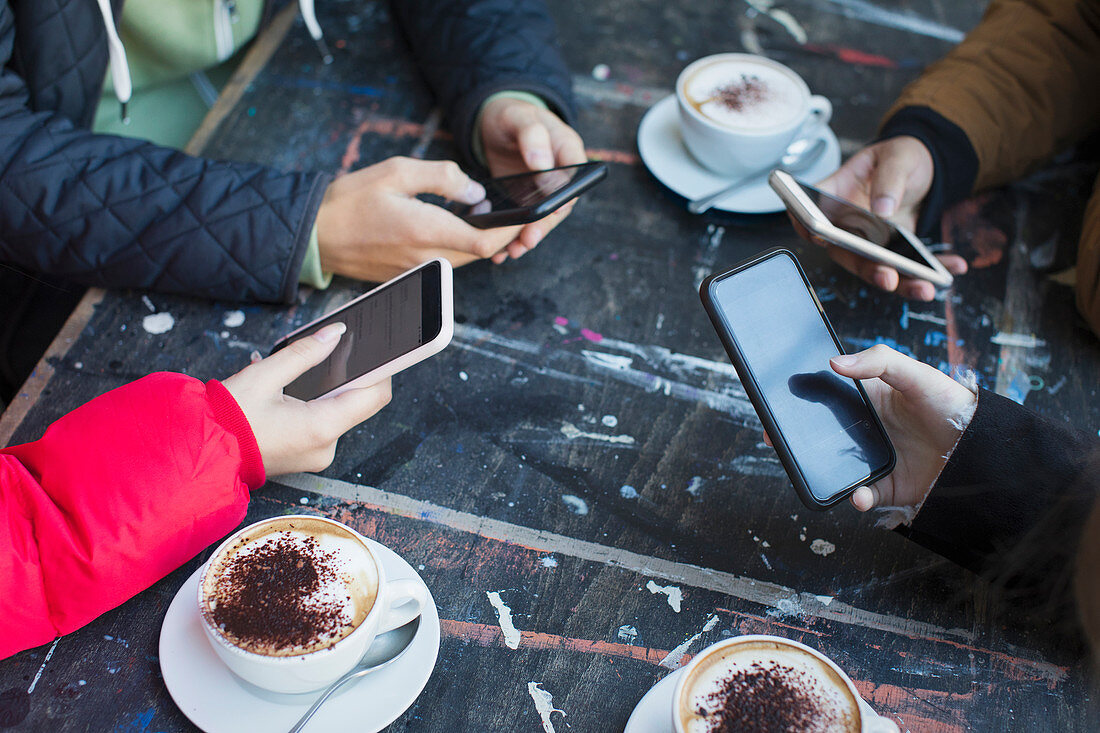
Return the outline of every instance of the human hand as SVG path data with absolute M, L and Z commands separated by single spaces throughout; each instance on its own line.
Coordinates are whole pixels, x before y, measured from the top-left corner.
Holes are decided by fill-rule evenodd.
M 520 227 L 504 227 L 488 230 L 477 229 L 442 207 L 419 200 L 416 194 L 429 193 L 466 204 L 476 204 L 485 198 L 484 186 L 470 179 L 453 161 L 425 161 L 401 157 L 395 157 L 339 177 L 328 186 L 316 220 L 321 265 L 324 270 L 363 280 L 383 281 L 436 257 L 445 257 L 456 267 L 496 254 L 517 237 Z
M 579 135 L 555 114 L 527 101 L 502 97 L 493 100 L 481 111 L 479 131 L 488 167 L 494 177 L 583 163 L 587 161 L 583 143 Z M 570 202 L 543 219 L 526 225 L 506 248 L 491 258 L 498 264 L 508 257 L 517 258 L 531 249 L 570 213 L 574 205 Z
M 899 136 L 873 144 L 857 152 L 841 168 L 817 185 L 820 189 L 851 202 L 912 231 L 915 227 L 920 207 L 931 186 L 934 173 L 934 164 L 930 153 L 923 143 L 911 136 Z M 888 292 L 899 291 L 903 296 L 930 302 L 935 297 L 935 286 L 927 281 L 900 275 L 894 268 L 875 262 L 843 248 L 819 242 L 826 245 L 829 256 L 850 272 Z M 967 262 L 956 254 L 937 256 L 949 272 L 959 276 L 967 271 Z
M 332 463 L 338 438 L 353 427 L 375 414 L 391 400 L 390 379 L 365 388 L 352 389 L 331 398 L 322 398 L 306 402 L 284 395 L 283 388 L 309 369 L 320 363 L 334 350 L 346 328 L 345 324 L 336 322 L 310 336 L 299 339 L 268 357 L 254 363 L 222 382 L 237 402 L 253 430 L 268 476 L 304 471 L 320 471 Z

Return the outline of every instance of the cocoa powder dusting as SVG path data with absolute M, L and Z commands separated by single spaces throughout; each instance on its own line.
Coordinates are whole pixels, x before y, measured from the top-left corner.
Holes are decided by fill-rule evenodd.
M 707 696 L 705 707 L 695 711 L 710 722 L 709 733 L 822 733 L 846 730 L 846 720 L 838 720 L 837 711 L 830 706 L 822 705 L 822 701 L 810 691 L 816 687 L 814 678 L 802 671 L 782 665 L 764 666 L 753 664 L 750 668 L 738 670 L 722 682 L 722 689 Z
M 351 622 L 339 599 L 310 597 L 324 584 L 338 578 L 333 565 L 334 555 L 320 550 L 314 537 L 294 539 L 283 534 L 275 539 L 233 559 L 224 569 L 216 588 L 216 606 L 212 612 L 214 623 L 232 640 L 240 646 L 263 653 L 309 647 L 324 639 L 333 638 Z
M 748 75 L 742 75 L 740 82 L 732 82 L 715 90 L 713 98 L 722 105 L 733 111 L 739 111 L 765 100 L 768 95 L 768 87 L 759 77 Z

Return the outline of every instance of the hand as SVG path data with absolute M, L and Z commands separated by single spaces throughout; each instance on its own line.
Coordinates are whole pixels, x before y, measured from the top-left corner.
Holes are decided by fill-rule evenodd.
M 491 101 L 482 111 L 480 127 L 476 134 L 480 134 L 489 170 L 494 177 L 583 163 L 587 160 L 583 143 L 579 135 L 555 114 L 529 102 L 503 97 Z M 569 214 L 574 205 L 570 202 L 545 218 L 526 225 L 504 251 L 491 258 L 498 264 L 509 256 L 517 258 L 531 249 Z
M 966 388 L 935 368 L 901 354 L 883 345 L 878 345 L 857 354 L 834 357 L 830 366 L 840 375 L 861 380 L 895 448 L 897 461 L 894 472 L 869 487 L 860 487 L 850 497 L 851 504 L 861 512 L 877 506 L 919 506 L 938 477 L 976 407 L 976 396 Z
M 911 230 L 915 228 L 920 206 L 931 187 L 934 173 L 934 164 L 930 153 L 923 143 L 911 136 L 900 136 L 879 142 L 862 149 L 833 174 L 819 183 L 818 187 Z M 903 296 L 930 302 L 935 297 L 935 286 L 927 281 L 901 276 L 894 268 L 872 261 L 840 247 L 826 244 L 829 256 L 850 272 L 888 292 L 899 291 Z M 937 256 L 954 276 L 967 272 L 967 261 L 956 255 Z
M 326 190 L 316 221 L 321 263 L 324 270 L 363 280 L 383 281 L 435 257 L 444 257 L 457 267 L 481 258 L 491 257 L 515 239 L 520 227 L 505 227 L 489 230 L 477 229 L 443 208 L 417 199 L 416 194 L 429 193 L 466 204 L 476 204 L 485 198 L 484 187 L 469 178 L 453 161 L 426 161 L 395 157 L 337 178 Z
M 254 363 L 222 382 L 237 402 L 253 430 L 268 476 L 304 471 L 320 471 L 332 463 L 338 437 L 375 414 L 391 400 L 390 379 L 365 388 L 353 389 L 331 398 L 323 398 L 306 402 L 284 395 L 283 388 L 309 369 L 323 361 L 335 348 L 346 328 L 345 324 L 336 322 L 309 336 L 298 340 L 265 359 Z

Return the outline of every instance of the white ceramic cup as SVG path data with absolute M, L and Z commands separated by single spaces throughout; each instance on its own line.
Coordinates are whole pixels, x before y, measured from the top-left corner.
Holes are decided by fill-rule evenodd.
M 358 663 L 377 635 L 401 626 L 419 615 L 426 604 L 427 588 L 419 578 L 387 581 L 383 565 L 364 537 L 345 525 L 326 518 L 309 515 L 286 515 L 263 520 L 239 530 L 221 544 L 203 569 L 198 588 L 199 611 L 205 633 L 216 654 L 237 677 L 259 687 L 276 693 L 304 693 L 322 689 L 350 670 Z M 376 597 L 365 617 L 349 634 L 321 649 L 302 654 L 283 656 L 273 656 L 247 650 L 229 640 L 215 625 L 208 602 L 208 576 L 226 553 L 245 537 L 253 538 L 276 529 L 296 529 L 316 522 L 357 543 L 365 552 L 356 556 L 372 566 L 361 570 L 377 581 Z
M 689 151 L 700 164 L 714 172 L 732 177 L 750 174 L 776 164 L 794 139 L 823 135 L 832 113 L 832 105 L 826 97 L 812 94 L 804 80 L 789 68 L 763 56 L 739 53 L 714 54 L 697 60 L 681 71 L 676 83 L 676 92 L 682 137 Z M 721 123 L 703 113 L 690 99 L 687 90 L 689 84 L 698 72 L 712 64 L 734 63 L 747 69 L 754 67 L 767 70 L 762 72 L 770 75 L 777 72 L 791 82 L 783 87 L 794 91 L 788 111 L 777 118 L 775 124 L 738 125 Z
M 851 679 L 831 660 L 823 654 L 803 644 L 780 637 L 764 635 L 746 635 L 727 639 L 709 646 L 696 655 L 684 669 L 674 690 L 671 714 L 674 733 L 689 733 L 685 719 L 690 717 L 690 694 L 700 672 L 709 663 L 741 647 L 757 646 L 766 656 L 771 649 L 790 654 L 807 655 L 825 666 L 831 673 L 826 684 L 841 695 L 856 713 L 857 719 L 852 721 L 852 729 L 861 733 L 898 733 L 899 729 L 894 722 L 875 713 L 859 695 Z

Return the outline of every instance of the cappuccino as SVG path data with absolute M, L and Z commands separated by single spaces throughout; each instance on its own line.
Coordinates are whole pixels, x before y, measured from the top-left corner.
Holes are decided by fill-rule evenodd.
M 298 516 L 261 523 L 251 531 L 245 531 L 212 559 L 201 588 L 201 612 L 210 627 L 227 642 L 246 652 L 272 657 L 287 657 L 308 654 L 326 649 L 345 638 L 363 623 L 376 602 L 380 577 L 373 557 L 362 540 L 335 522 Z
M 720 58 L 695 69 L 684 79 L 682 93 L 690 105 L 709 120 L 722 126 L 737 129 L 769 129 L 793 124 L 804 112 L 806 93 L 798 82 L 779 68 L 761 63 Z
M 826 662 L 792 644 L 759 639 L 721 645 L 710 652 L 703 652 L 698 662 L 693 662 L 681 684 L 677 710 L 679 726 L 685 733 L 774 732 L 785 731 L 805 733 L 857 733 L 862 729 L 858 702 L 845 679 Z

